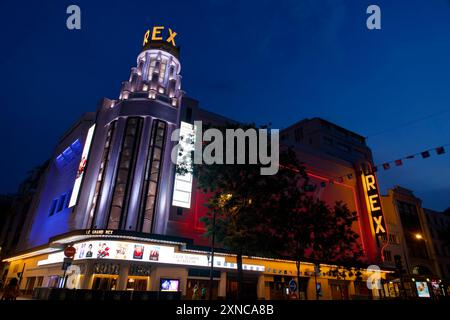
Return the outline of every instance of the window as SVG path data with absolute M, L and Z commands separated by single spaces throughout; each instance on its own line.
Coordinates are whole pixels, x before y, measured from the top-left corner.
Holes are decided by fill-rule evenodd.
M 342 143 L 339 143 L 339 141 L 336 145 L 338 148 L 346 152 L 350 152 L 350 147 Z
M 122 228 L 125 221 L 128 207 L 128 201 L 130 194 L 130 186 L 135 167 L 138 148 L 140 141 L 140 137 L 144 119 L 132 117 L 127 119 L 125 129 L 116 175 L 114 189 L 108 223 L 107 229 L 117 229 Z
M 156 79 L 161 83 L 164 81 L 165 74 L 167 63 L 167 61 L 163 60 L 157 61 L 159 60 L 154 59 L 152 61 L 151 59 L 149 70 L 149 79 L 154 79 L 153 74 L 157 72 L 158 76 Z
M 367 157 L 366 153 L 359 149 L 354 149 L 354 152 L 359 155 L 362 159 L 363 158 L 367 159 Z
M 387 250 L 384 250 L 383 252 L 384 260 L 389 262 L 392 261 L 392 256 L 391 251 Z
M 164 143 L 166 136 L 166 122 L 155 120 L 152 125 L 151 142 L 148 153 L 144 179 L 144 185 L 140 208 L 140 224 L 137 229 L 149 233 L 152 233 L 154 212 L 157 194 L 160 172 L 162 165 L 164 147 Z
M 165 74 L 167 63 L 166 61 L 161 61 L 159 76 L 159 81 L 161 84 L 164 80 Z
M 51 216 L 55 213 L 56 207 L 58 203 L 58 199 L 54 199 L 51 204 L 49 211 L 49 216 Z
M 68 194 L 63 194 L 62 196 L 61 194 L 58 204 L 57 212 L 59 212 L 63 210 L 65 206 L 67 195 Z
M 296 143 L 297 142 L 299 142 L 303 140 L 303 127 L 299 127 L 294 130 L 294 135 Z
M 112 138 L 117 122 L 115 121 L 111 123 L 108 129 L 101 162 L 99 171 L 98 173 L 94 196 L 92 202 L 90 215 L 91 223 L 91 228 L 96 228 L 95 221 L 96 214 L 98 209 L 99 198 L 103 187 L 103 182 L 104 172 L 109 164 L 110 156 L 111 142 Z
M 56 165 L 58 169 L 62 169 L 64 167 L 69 163 L 74 160 L 77 156 L 81 154 L 82 150 L 81 141 L 78 139 L 75 141 L 57 156 L 55 160 Z
M 348 132 L 344 129 L 338 127 L 334 127 L 336 133 L 341 136 L 344 137 L 348 137 Z
M 398 243 L 397 238 L 398 237 L 394 234 L 390 234 L 389 237 L 389 242 L 393 244 L 397 244 Z
M 331 145 L 329 146 L 333 145 L 333 141 L 332 139 L 328 137 L 324 137 L 323 139 L 325 144 L 327 145 Z
M 156 63 L 156 59 L 152 59 L 154 60 L 151 60 L 149 70 L 149 78 L 152 79 L 153 71 L 154 73 Z
M 401 222 L 406 232 L 405 231 L 406 244 L 412 257 L 427 259 L 428 257 L 425 241 L 419 241 L 413 236 L 417 233 L 423 234 L 421 227 L 419 218 L 417 208 L 415 204 L 401 201 L 397 201 L 397 206 L 400 217 Z
M 328 129 L 326 130 L 331 130 L 331 127 L 329 123 L 322 121 L 321 124 L 322 127 Z
M 360 144 L 364 144 L 365 141 L 363 137 L 356 136 L 352 134 L 350 134 L 350 140 L 353 142 Z

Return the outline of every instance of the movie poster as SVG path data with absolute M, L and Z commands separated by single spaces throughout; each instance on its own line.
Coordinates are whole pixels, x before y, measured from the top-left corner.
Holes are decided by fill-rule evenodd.
M 179 280 L 173 279 L 161 279 L 161 283 L 160 288 L 161 291 L 170 291 L 175 292 L 173 291 L 178 291 L 179 287 Z
M 88 248 L 86 254 L 86 258 L 91 258 L 93 257 L 93 253 L 92 248 L 93 250 L 93 244 L 91 243 L 89 243 Z
M 82 243 L 81 246 L 78 251 L 79 251 L 79 253 L 78 258 L 81 259 L 84 257 L 86 247 L 86 243 Z
M 428 287 L 427 282 L 424 282 L 416 281 L 416 285 L 418 297 L 425 298 L 430 298 L 430 293 Z
M 97 258 L 104 258 L 109 257 L 110 254 L 109 253 L 110 248 L 108 247 L 106 243 L 99 243 L 99 245 L 97 253 Z
M 151 248 L 149 259 L 152 261 L 158 261 L 159 259 L 159 248 L 153 248 L 152 250 Z
M 431 284 L 433 291 L 433 293 L 435 296 L 439 296 L 443 294 L 441 287 L 439 282 L 435 280 L 433 280 L 432 279 Z
M 144 250 L 144 246 L 142 245 L 136 245 L 134 246 L 133 259 L 138 259 L 142 260 L 143 258 Z
M 124 243 L 118 243 L 116 247 L 116 252 L 115 259 L 126 259 L 126 255 L 128 247 L 128 244 Z

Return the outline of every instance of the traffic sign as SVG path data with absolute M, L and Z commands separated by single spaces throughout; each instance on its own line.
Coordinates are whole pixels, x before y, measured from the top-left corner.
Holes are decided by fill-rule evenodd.
M 295 280 L 291 280 L 289 283 L 289 291 L 292 293 L 297 291 L 297 282 Z
M 75 255 L 76 251 L 76 250 L 73 246 L 69 246 L 64 249 L 64 254 L 67 258 L 71 258 Z

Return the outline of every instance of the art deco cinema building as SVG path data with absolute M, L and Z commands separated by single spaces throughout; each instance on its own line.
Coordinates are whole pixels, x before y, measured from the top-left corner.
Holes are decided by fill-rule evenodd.
M 177 176 L 171 158 L 174 142 L 170 139 L 175 129 L 180 128 L 182 134 L 193 130 L 193 120 L 224 124 L 228 119 L 200 108 L 197 101 L 186 97 L 181 89 L 181 65 L 179 59 L 179 49 L 175 44 L 175 32 L 169 28 L 155 27 L 145 33 L 143 46 L 128 80 L 123 83 L 117 100 L 103 98 L 96 113 L 87 113 L 61 138 L 33 200 L 17 253 L 6 260 L 11 264 L 5 274 L 7 278 L 20 276 L 22 289 L 30 294 L 35 288 L 55 288 L 62 287 L 114 291 L 134 290 L 134 292 L 176 292 L 182 297 L 191 299 L 195 285 L 208 288 L 210 257 L 209 241 L 203 236 L 204 228 L 199 219 L 206 211 L 205 204 L 207 197 L 197 189 L 191 176 Z M 302 120 L 281 132 L 283 143 L 293 145 L 306 165 L 318 196 L 329 202 L 342 200 L 358 213 L 359 219 L 354 228 L 361 236 L 362 245 L 370 262 L 380 262 L 380 247 L 375 234 L 386 229 L 379 217 L 375 175 L 369 180 L 364 180 L 367 175 L 360 173 L 363 163 L 371 163 L 372 157 L 363 137 L 321 119 Z M 296 276 L 294 262 L 244 256 L 245 285 L 247 296 L 263 299 L 288 298 L 287 284 Z M 364 282 L 368 275 L 363 273 L 357 277 L 356 272 L 343 277 L 337 266 L 323 265 L 317 274 L 323 299 L 346 299 L 353 295 L 384 295 L 378 290 L 368 290 Z M 214 260 L 213 296 L 223 298 L 234 296 L 236 289 L 236 260 L 233 254 L 218 250 Z M 314 266 L 306 261 L 302 266 L 299 297 L 315 299 Z M 64 263 L 64 249 L 70 245 L 77 249 L 69 268 Z M 34 290 L 38 296 L 50 291 Z M 328 182 L 338 176 L 340 176 L 331 187 Z

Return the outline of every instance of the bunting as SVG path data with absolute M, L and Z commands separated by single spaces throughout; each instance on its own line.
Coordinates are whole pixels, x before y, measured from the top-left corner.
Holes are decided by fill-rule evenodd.
M 404 160 L 410 160 L 415 158 L 420 155 L 424 159 L 431 157 L 433 150 L 436 155 L 441 155 L 445 154 L 445 147 L 450 146 L 450 143 L 445 145 L 438 147 L 430 149 L 414 154 L 410 155 L 391 161 L 382 163 L 382 164 L 372 166 L 372 172 L 376 172 L 380 169 L 387 170 L 391 169 L 391 165 L 395 165 L 397 167 L 404 165 Z M 344 183 L 346 178 L 348 180 L 353 180 L 353 173 L 349 173 L 335 178 L 331 178 L 326 182 L 321 182 L 320 185 L 323 189 L 327 184 L 332 185 L 335 183 Z M 362 172 L 357 171 L 356 173 L 358 177 Z
M 391 168 L 391 165 L 399 166 L 403 166 L 405 160 L 410 160 L 415 158 L 420 155 L 424 159 L 431 157 L 433 150 L 436 155 L 441 155 L 445 154 L 445 147 L 450 146 L 450 143 L 449 143 L 442 146 L 422 151 L 415 154 L 410 155 L 377 165 L 375 165 L 371 168 L 374 173 L 381 169 L 388 170 Z M 324 189 L 328 185 L 332 185 L 336 183 L 344 183 L 346 179 L 352 181 L 354 173 L 350 173 L 334 178 L 329 178 L 328 181 L 322 181 L 319 186 Z M 314 191 L 316 186 L 312 185 L 307 185 L 304 191 Z M 362 171 L 358 170 L 356 172 L 356 176 L 360 176 L 362 173 Z M 279 166 L 283 167 L 282 165 Z

